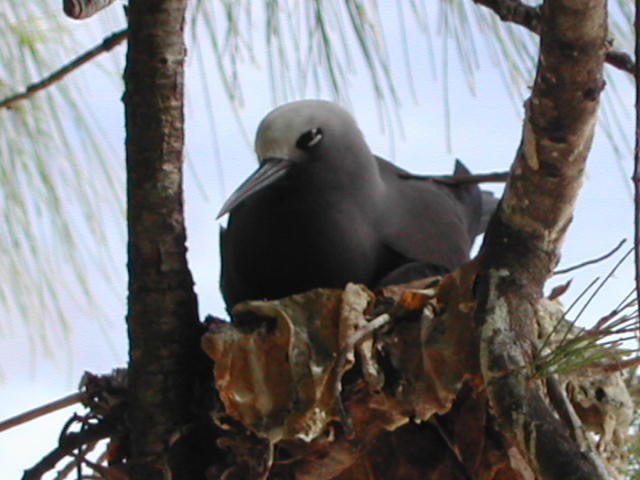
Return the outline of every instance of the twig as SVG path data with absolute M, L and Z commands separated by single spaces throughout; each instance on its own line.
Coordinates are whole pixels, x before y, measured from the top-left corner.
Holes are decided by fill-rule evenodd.
M 518 0 L 473 0 L 474 3 L 488 8 L 498 15 L 501 20 L 507 22 L 514 23 L 523 27 L 536 34 L 540 35 L 541 14 L 540 7 L 527 5 Z M 612 66 L 635 76 L 635 63 L 631 56 L 625 52 L 614 50 L 610 50 L 606 53 L 605 62 Z
M 547 390 L 551 403 L 558 414 L 570 429 L 570 434 L 574 440 L 579 441 L 580 439 L 577 433 L 583 431 L 581 427 L 582 423 L 577 419 L 576 414 L 572 406 L 558 380 L 556 376 L 550 376 L 545 379 Z
M 553 287 L 551 291 L 547 297 L 550 300 L 554 300 L 558 298 L 568 291 L 571 285 L 573 279 L 569 279 L 566 283 Z
M 605 277 L 597 287 L 582 307 L 572 322 L 572 327 L 579 318 L 599 292 L 613 276 L 617 270 L 627 258 L 634 249 L 632 248 L 620 259 L 608 273 Z M 566 333 L 565 336 L 566 339 Z
M 112 4 L 116 0 L 63 0 L 63 9 L 66 15 L 74 19 L 85 19 L 90 17 L 101 10 Z
M 398 175 L 401 179 L 424 180 L 433 181 L 446 184 L 455 185 L 471 184 L 495 182 L 498 183 L 503 183 L 507 181 L 509 177 L 509 172 L 492 172 L 492 173 L 468 175 L 417 175 L 406 173 L 402 173 Z
M 86 398 L 86 393 L 82 392 L 77 392 L 64 397 L 39 407 L 33 409 L 8 419 L 0 422 L 0 432 L 6 430 L 44 415 L 61 409 L 82 401 Z
M 543 341 L 541 346 L 538 348 L 538 352 L 543 352 L 546 347 L 560 326 L 564 326 L 564 320 L 567 318 L 568 314 L 573 308 L 582 298 L 600 279 L 598 276 L 589 283 L 589 284 L 577 297 L 568 308 L 564 311 L 563 315 L 555 324 L 551 330 L 545 337 Z
M 633 59 L 629 54 L 615 50 L 609 50 L 606 54 L 606 62 L 614 67 L 631 74 L 633 74 L 635 67 L 635 63 Z
M 635 284 L 634 287 L 627 294 L 619 303 L 614 309 L 614 311 L 622 311 L 635 305 L 637 306 L 637 298 L 632 298 L 636 292 Z
M 613 319 L 621 313 L 616 309 L 614 309 L 608 314 L 600 318 L 592 330 L 597 331 L 595 332 L 599 331 L 604 328 L 606 324 L 610 322 Z
M 349 355 L 357 345 L 373 334 L 376 330 L 390 321 L 392 317 L 388 313 L 384 313 L 371 321 L 366 325 L 356 331 L 344 342 L 339 353 L 334 370 L 336 373 L 334 381 L 333 389 L 339 415 L 341 419 L 347 438 L 353 434 L 353 427 L 344 407 L 340 394 L 342 377 L 341 373 L 345 366 Z
M 623 370 L 634 367 L 640 365 L 640 357 L 636 357 L 630 359 L 614 362 L 607 364 L 601 365 L 602 370 L 607 373 L 611 373 Z
M 22 93 L 15 94 L 0 101 L 0 108 L 9 108 L 17 103 L 30 97 L 60 80 L 70 73 L 99 55 L 112 49 L 124 41 L 127 37 L 128 33 L 128 29 L 123 29 L 105 38 L 102 42 L 52 73 L 48 76 L 41 80 L 28 86 Z
M 84 456 L 80 459 L 83 464 L 91 468 L 98 476 L 86 476 L 81 478 L 91 479 L 118 480 L 130 480 L 131 478 L 127 471 L 127 464 L 103 465 L 107 452 L 105 451 L 97 461 L 93 462 Z
M 626 241 L 626 239 L 622 239 L 617 246 L 607 253 L 594 259 L 588 260 L 576 265 L 562 269 L 554 271 L 554 275 L 565 274 L 570 272 L 584 267 L 590 265 L 600 262 L 608 258 L 618 251 Z
M 22 480 L 40 480 L 44 474 L 54 468 L 58 461 L 69 455 L 73 455 L 73 451 L 86 444 L 92 443 L 108 437 L 114 434 L 116 430 L 115 425 L 104 420 L 99 423 L 88 426 L 85 430 L 75 433 L 69 433 L 63 438 L 58 447 L 54 449 L 31 468 L 25 471 Z
M 631 248 L 616 264 L 598 286 L 572 321 L 565 321 L 569 312 L 588 291 L 598 282 L 600 278 L 595 278 L 580 294 L 548 333 L 538 351 L 542 352 L 560 325 L 564 326 L 565 330 L 555 349 L 549 353 L 538 357 L 535 362 L 539 365 L 538 370 L 547 370 L 549 365 L 559 364 L 558 358 L 572 356 L 577 351 L 584 352 L 586 348 L 575 348 L 578 344 L 586 342 L 592 344 L 608 336 L 630 333 L 636 330 L 627 328 L 628 322 L 633 318 L 626 316 L 617 320 L 607 328 L 603 328 L 614 317 L 630 306 L 628 302 L 626 305 L 624 300 L 611 312 L 599 320 L 594 328 L 588 330 L 580 328 L 581 333 L 572 338 L 567 343 L 567 338 L 574 329 L 577 321 L 601 289 L 611 278 L 633 250 Z M 611 348 L 604 348 L 611 344 L 616 350 L 619 343 L 632 338 L 619 338 L 598 345 L 607 351 Z
M 87 443 L 85 450 L 72 456 L 72 460 L 60 470 L 56 476 L 55 480 L 62 480 L 68 477 L 75 470 L 78 472 L 76 478 L 84 479 L 90 477 L 83 477 L 81 468 L 84 461 L 91 467 L 91 466 L 86 458 L 87 455 L 93 451 L 98 444 L 97 440 L 96 442 Z M 104 451 L 100 456 L 96 462 L 98 464 L 102 462 L 106 456 L 107 451 Z M 108 480 L 108 477 L 104 478 Z
M 488 8 L 498 15 L 499 18 L 503 21 L 517 24 L 526 28 L 532 32 L 538 34 L 540 33 L 541 17 L 540 7 L 536 6 L 532 6 L 524 4 L 518 0 L 472 0 L 477 4 L 481 5 Z

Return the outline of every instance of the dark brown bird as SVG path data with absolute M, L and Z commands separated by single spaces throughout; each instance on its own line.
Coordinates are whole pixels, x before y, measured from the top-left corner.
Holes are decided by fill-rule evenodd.
M 372 154 L 352 116 L 337 104 L 319 100 L 302 100 L 283 105 L 270 112 L 261 123 L 256 134 L 255 148 L 260 164 L 257 170 L 230 196 L 218 215 L 230 214 L 227 228 L 221 231 L 221 291 L 229 309 L 239 302 L 251 299 L 274 299 L 320 287 L 343 288 L 348 281 L 374 287 L 403 282 L 453 270 L 467 260 L 474 237 L 482 232 L 482 217 L 495 207 L 495 200 L 483 196 L 477 185 L 447 185 L 435 182 L 401 178 L 407 172 Z M 468 170 L 458 161 L 454 174 L 469 174 Z

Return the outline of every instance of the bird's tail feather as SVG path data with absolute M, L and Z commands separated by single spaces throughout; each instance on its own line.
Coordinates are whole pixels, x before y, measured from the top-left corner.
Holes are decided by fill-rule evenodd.
M 488 225 L 490 219 L 493 213 L 496 209 L 500 201 L 500 198 L 495 196 L 493 192 L 483 190 L 481 191 L 482 199 L 482 210 L 480 223 L 479 227 L 481 233 L 485 232 Z
M 452 188 L 452 191 L 464 208 L 466 213 L 468 229 L 469 234 L 472 238 L 481 233 L 481 220 L 483 209 L 483 200 L 481 191 L 477 184 L 474 183 L 458 184 Z M 460 160 L 456 160 L 453 177 L 459 177 L 471 175 L 469 170 Z
M 458 199 L 465 207 L 467 213 L 469 234 L 473 237 L 484 232 L 492 215 L 498 204 L 500 199 L 489 191 L 481 190 L 477 184 L 473 183 L 466 183 L 458 186 L 452 190 Z M 457 177 L 471 175 L 471 173 L 468 169 L 460 160 L 456 160 L 453 176 Z

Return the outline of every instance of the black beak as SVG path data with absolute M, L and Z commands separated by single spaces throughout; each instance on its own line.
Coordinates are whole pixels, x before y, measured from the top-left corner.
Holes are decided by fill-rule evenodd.
M 227 200 L 222 207 L 216 218 L 217 219 L 228 213 L 234 208 L 252 195 L 266 187 L 274 183 L 285 175 L 293 163 L 291 160 L 282 158 L 268 158 L 263 161 L 259 168 L 236 189 Z

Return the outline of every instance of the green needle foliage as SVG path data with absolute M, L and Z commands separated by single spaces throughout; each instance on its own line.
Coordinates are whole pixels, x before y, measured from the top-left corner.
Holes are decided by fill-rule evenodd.
M 0 110 L 0 214 L 4 226 L 0 230 L 0 307 L 4 312 L 0 317 L 0 333 L 18 326 L 26 329 L 34 347 L 52 347 L 52 335 L 67 331 L 71 311 L 77 316 L 78 308 L 84 308 L 83 317 L 95 308 L 86 275 L 89 270 L 99 270 L 108 278 L 110 265 L 106 226 L 109 218 L 122 213 L 122 189 L 113 168 L 104 139 L 82 89 L 64 80 L 54 86 L 8 109 Z M 69 61 L 83 44 L 72 37 L 62 23 L 65 19 L 59 14 L 59 5 L 46 2 L 23 2 L 9 0 L 0 4 L 0 28 L 3 32 L 3 46 L 0 50 L 0 98 L 8 97 Z

